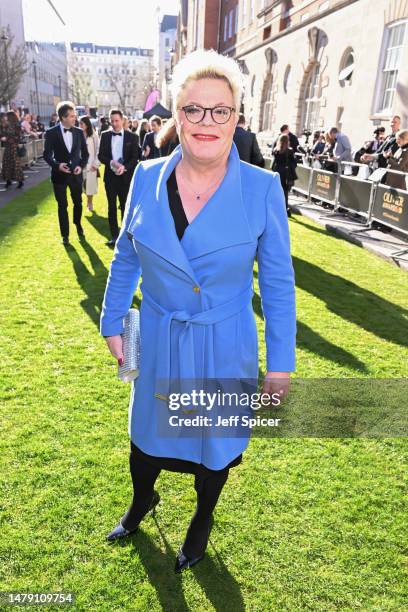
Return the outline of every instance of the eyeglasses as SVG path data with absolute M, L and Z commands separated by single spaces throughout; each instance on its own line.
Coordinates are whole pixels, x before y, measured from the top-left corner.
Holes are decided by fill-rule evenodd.
M 189 105 L 180 108 L 179 110 L 183 110 L 188 121 L 192 123 L 197 123 L 201 122 L 204 118 L 207 110 L 211 112 L 211 116 L 214 122 L 219 124 L 223 124 L 228 122 L 231 116 L 232 112 L 235 112 L 235 108 L 226 106 L 208 107 L 204 107 L 197 105 Z

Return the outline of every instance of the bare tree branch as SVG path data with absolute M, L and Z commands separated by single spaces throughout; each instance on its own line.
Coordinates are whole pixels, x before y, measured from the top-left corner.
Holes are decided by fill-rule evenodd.
M 14 36 L 9 25 L 3 29 L 0 53 L 0 104 L 5 105 L 16 96 L 19 87 L 28 68 L 27 63 L 24 45 L 14 45 Z

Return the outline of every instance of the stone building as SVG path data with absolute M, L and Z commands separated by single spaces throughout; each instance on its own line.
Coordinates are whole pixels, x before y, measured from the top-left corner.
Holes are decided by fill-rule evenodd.
M 14 99 L 10 101 L 13 108 L 22 107 L 27 109 L 32 113 L 39 114 L 42 120 L 46 122 L 55 110 L 55 106 L 60 100 L 68 95 L 67 80 L 67 56 L 65 43 L 49 43 L 33 40 L 30 30 L 30 22 L 37 13 L 47 20 L 48 27 L 61 34 L 61 42 L 64 37 L 64 23 L 61 17 L 52 6 L 44 0 L 37 0 L 35 7 L 31 5 L 26 1 L 18 0 L 11 2 L 7 0 L 0 0 L 0 30 L 3 34 L 8 26 L 14 36 L 14 45 L 23 45 L 25 49 L 27 70 Z
M 292 131 L 300 135 L 305 130 L 324 129 L 334 125 L 349 135 L 354 149 L 370 137 L 375 126 L 384 125 L 387 129 L 392 114 L 400 114 L 404 125 L 408 126 L 408 26 L 408 0 L 222 0 L 192 0 L 188 5 L 187 50 L 199 47 L 214 48 L 237 59 L 246 77 L 246 85 L 242 108 L 253 131 L 260 132 L 261 141 L 269 142 L 282 124 L 288 123 Z M 217 35 L 212 31 L 216 20 L 219 25 Z M 202 19 L 208 14 L 207 23 Z
M 82 105 L 86 107 L 97 107 L 99 114 L 106 114 L 111 107 L 118 106 L 126 113 L 133 116 L 137 110 L 144 108 L 146 99 L 152 88 L 154 77 L 153 50 L 144 48 L 98 45 L 91 43 L 72 42 L 70 46 L 69 61 L 69 75 L 70 95 L 77 105 Z
M 177 16 L 164 14 L 158 28 L 158 37 L 156 47 L 154 51 L 155 63 L 157 78 L 157 86 L 161 94 L 161 102 L 165 107 L 169 107 L 170 101 L 170 97 L 168 89 L 172 65 L 172 59 L 175 53 L 175 49 L 177 30 Z

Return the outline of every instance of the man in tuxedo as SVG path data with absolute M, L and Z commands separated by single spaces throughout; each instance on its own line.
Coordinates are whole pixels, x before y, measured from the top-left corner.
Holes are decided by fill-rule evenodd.
M 111 129 L 102 132 L 100 142 L 98 158 L 105 165 L 104 180 L 106 194 L 108 201 L 108 215 L 111 237 L 107 244 L 114 247 L 119 234 L 117 214 L 117 197 L 119 201 L 122 219 L 123 219 L 126 201 L 133 173 L 140 158 L 140 149 L 135 134 L 128 130 L 124 130 L 123 123 L 123 112 L 118 109 L 111 109 L 110 114 Z
M 72 102 L 60 102 L 57 107 L 59 123 L 45 132 L 45 143 L 43 156 L 45 160 L 51 167 L 51 180 L 53 184 L 54 192 L 58 205 L 58 212 L 59 224 L 63 245 L 69 245 L 69 226 L 68 211 L 67 188 L 69 188 L 73 204 L 73 221 L 76 226 L 79 239 L 84 239 L 84 233 L 81 225 L 82 209 L 82 170 L 86 166 L 89 155 L 83 131 L 75 126 L 76 117 L 75 108 Z
M 245 129 L 245 117 L 241 112 L 233 139 L 237 147 L 240 159 L 249 163 L 263 168 L 265 164 L 264 158 L 260 150 L 255 133 L 249 131 Z
M 160 157 L 160 152 L 159 148 L 155 144 L 155 140 L 156 134 L 160 131 L 162 123 L 161 119 L 158 115 L 153 115 L 150 120 L 151 131 L 146 133 L 142 144 L 143 154 L 143 159 L 152 159 Z
M 383 168 L 387 167 L 389 151 L 393 154 L 398 150 L 399 146 L 396 141 L 396 133 L 401 129 L 401 120 L 400 116 L 396 115 L 391 118 L 391 127 L 392 133 L 387 136 L 379 148 L 377 148 L 376 152 L 371 154 L 367 153 L 363 154 L 360 158 L 362 162 L 378 161 L 378 166 Z
M 298 152 L 299 145 L 299 141 L 296 135 L 291 132 L 290 133 L 289 126 L 285 124 L 281 126 L 280 130 L 280 134 L 273 143 L 272 150 L 273 150 L 278 147 L 277 146 L 279 138 L 282 135 L 287 135 L 289 138 L 289 145 L 292 149 L 294 153 Z

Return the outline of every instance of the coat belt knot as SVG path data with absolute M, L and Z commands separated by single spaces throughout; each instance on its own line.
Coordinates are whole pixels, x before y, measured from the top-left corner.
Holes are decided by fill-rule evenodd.
M 203 344 L 200 348 L 202 355 L 207 347 L 207 352 L 204 356 L 205 374 L 207 378 L 216 378 L 216 373 L 214 367 L 214 357 L 212 353 L 213 341 L 213 324 L 217 323 L 232 316 L 237 314 L 251 303 L 253 294 L 253 286 L 252 284 L 242 292 L 230 300 L 214 307 L 194 314 L 190 314 L 184 310 L 169 311 L 155 301 L 152 295 L 146 291 L 143 294 L 143 300 L 160 315 L 156 364 L 156 383 L 159 387 L 157 395 L 161 395 L 167 401 L 169 392 L 170 382 L 171 350 L 171 324 L 174 319 L 185 324 L 179 336 L 178 344 L 179 348 L 179 377 L 180 381 L 186 380 L 190 382 L 201 378 L 202 373 L 197 372 L 195 356 L 194 325 L 200 325 L 204 327 Z

